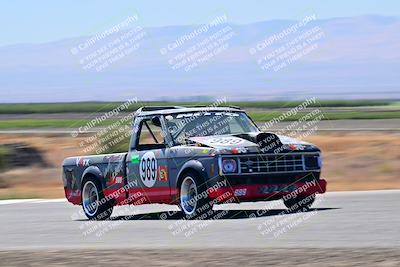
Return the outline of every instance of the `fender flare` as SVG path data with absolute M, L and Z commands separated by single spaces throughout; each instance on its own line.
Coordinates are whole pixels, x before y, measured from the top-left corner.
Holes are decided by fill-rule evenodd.
M 187 171 L 191 170 L 199 174 L 205 182 L 207 181 L 208 177 L 208 175 L 205 168 L 201 162 L 197 160 L 189 160 L 183 164 L 177 176 L 176 182 L 175 184 L 175 188 L 177 188 L 179 183 L 181 179 L 182 174 Z
M 97 166 L 88 166 L 90 167 L 86 168 L 82 175 L 81 180 L 81 188 L 85 176 L 88 175 L 92 175 L 96 177 L 99 181 L 102 186 L 102 188 L 105 188 L 106 186 L 106 182 L 101 171 L 100 170 Z

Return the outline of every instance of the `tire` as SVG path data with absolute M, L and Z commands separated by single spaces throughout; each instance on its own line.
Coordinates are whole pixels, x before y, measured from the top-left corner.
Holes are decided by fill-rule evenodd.
M 183 177 L 179 185 L 179 206 L 182 212 L 186 219 L 207 219 L 213 214 L 212 207 L 212 203 L 208 197 L 207 188 L 205 184 L 198 174 L 194 172 L 187 172 L 181 177 Z
M 93 177 L 86 179 L 82 187 L 82 198 L 81 196 L 83 210 L 87 218 L 91 220 L 104 220 L 109 219 L 111 215 L 113 210 L 113 206 L 106 200 L 103 193 L 102 188 L 98 180 Z
M 301 211 L 306 211 L 310 209 L 315 200 L 315 194 L 307 196 L 299 196 L 299 195 L 294 198 L 289 199 L 285 200 L 285 198 L 283 201 L 286 207 L 291 211 L 296 211 L 294 212 Z

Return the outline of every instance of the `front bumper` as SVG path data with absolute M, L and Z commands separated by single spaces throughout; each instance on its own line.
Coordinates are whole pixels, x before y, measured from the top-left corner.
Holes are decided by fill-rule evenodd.
M 327 184 L 326 180 L 320 179 L 322 180 L 317 180 L 287 184 L 266 184 L 244 185 L 238 185 L 215 188 L 209 188 L 208 193 L 209 197 L 213 199 L 218 199 L 220 202 L 233 197 L 238 200 L 271 200 L 281 198 L 286 195 L 292 194 L 306 196 L 318 193 L 325 193 Z

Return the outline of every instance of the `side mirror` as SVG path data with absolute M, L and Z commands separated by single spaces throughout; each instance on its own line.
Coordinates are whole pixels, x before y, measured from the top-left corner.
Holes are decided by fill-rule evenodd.
M 155 117 L 152 117 L 151 121 L 153 125 L 158 126 L 156 127 L 161 127 L 161 122 L 159 117 L 157 116 L 153 116 Z

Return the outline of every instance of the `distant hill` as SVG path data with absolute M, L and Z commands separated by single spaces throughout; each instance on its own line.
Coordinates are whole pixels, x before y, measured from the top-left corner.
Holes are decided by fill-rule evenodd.
M 228 24 L 211 27 L 207 33 L 197 33 L 202 25 L 143 28 L 144 36 L 136 50 L 99 72 L 82 69 L 79 60 L 119 37 L 128 35 L 130 28 L 97 41 L 88 48 L 73 56 L 71 49 L 83 44 L 94 37 L 86 36 L 40 44 L 22 44 L 0 47 L 0 102 L 42 102 L 65 101 L 115 101 L 135 97 L 148 100 L 181 100 L 186 101 L 194 98 L 202 100 L 212 97 L 225 96 L 232 100 L 272 100 L 303 99 L 309 95 L 327 99 L 349 98 L 400 98 L 400 19 L 396 17 L 370 16 L 339 18 L 312 21 L 294 33 L 274 42 L 269 46 L 253 55 L 249 51 L 274 34 L 278 34 L 296 24 L 296 21 L 280 20 L 273 20 L 244 25 L 236 25 Z M 260 56 L 268 54 L 307 32 L 317 26 L 324 35 L 315 42 L 316 48 L 291 64 L 276 72 L 272 70 L 265 71 L 256 63 Z M 188 72 L 181 69 L 173 70 L 168 62 L 174 56 L 229 26 L 233 36 L 225 42 L 226 48 Z M 159 50 L 183 41 L 182 36 L 193 33 L 197 36 L 182 42 L 181 46 L 163 55 Z

